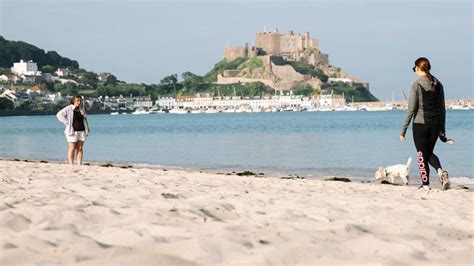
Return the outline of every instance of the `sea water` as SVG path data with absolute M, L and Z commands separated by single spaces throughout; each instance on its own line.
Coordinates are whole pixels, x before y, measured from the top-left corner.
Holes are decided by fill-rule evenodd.
M 110 162 L 195 168 L 218 172 L 247 170 L 277 175 L 297 175 L 309 177 L 347 177 L 359 179 L 371 179 L 378 167 L 406 163 L 408 157 L 412 157 L 412 180 L 418 180 L 417 159 L 410 126 L 407 133 L 407 141 L 401 143 L 399 135 L 405 112 L 399 111 L 381 112 L 294 112 L 260 113 L 176 114 L 127 115 L 90 115 L 88 119 L 91 130 L 84 147 L 84 161 L 89 162 Z M 9 158 L 53 160 L 67 160 L 68 145 L 64 133 L 64 126 L 53 116 L 28 116 L 24 117 L 0 117 L 0 158 Z M 474 125 L 474 110 L 462 111 L 447 111 L 446 135 L 456 141 L 453 146 L 437 141 L 435 152 L 452 177 L 471 184 L 474 179 L 473 155 Z

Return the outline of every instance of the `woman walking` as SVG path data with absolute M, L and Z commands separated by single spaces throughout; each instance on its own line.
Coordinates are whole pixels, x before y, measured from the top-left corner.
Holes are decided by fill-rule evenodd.
M 437 171 L 443 190 L 450 189 L 450 184 L 448 174 L 442 167 L 438 157 L 433 152 L 438 137 L 445 136 L 445 108 L 444 91 L 441 82 L 434 77 L 430 72 L 431 67 L 428 59 L 422 57 L 415 60 L 415 66 L 412 68 L 418 77 L 411 87 L 406 116 L 400 135 L 400 141 L 406 141 L 405 137 L 406 131 L 413 116 L 413 136 L 418 158 L 418 166 L 422 182 L 421 188 L 429 190 L 430 164 Z
M 76 158 L 78 165 L 82 165 L 83 153 L 83 148 L 84 142 L 89 131 L 88 124 L 86 120 L 87 118 L 85 111 L 79 108 L 81 104 L 82 100 L 81 96 L 74 96 L 70 102 L 71 104 L 65 107 L 57 113 L 57 119 L 65 125 L 65 133 L 67 140 L 69 144 L 68 159 L 70 165 L 73 166 Z

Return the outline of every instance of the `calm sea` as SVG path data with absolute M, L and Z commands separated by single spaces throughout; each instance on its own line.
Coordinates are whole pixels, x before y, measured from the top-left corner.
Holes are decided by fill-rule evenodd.
M 399 131 L 405 113 L 401 111 L 384 112 L 311 112 L 190 114 L 184 115 L 168 114 L 146 115 L 89 115 L 89 121 L 92 131 L 85 143 L 85 162 L 113 162 L 197 168 L 219 172 L 248 170 L 281 175 L 296 174 L 308 177 L 345 177 L 365 179 L 372 177 L 377 167 L 406 162 L 409 156 L 413 157 L 412 170 L 413 180 L 417 182 L 416 156 L 410 128 L 405 142 L 399 142 Z M 67 146 L 63 125 L 53 116 L 34 116 L 30 117 L 0 117 L 0 158 L 10 158 L 66 160 Z M 434 152 L 440 157 L 444 168 L 448 170 L 451 176 L 468 183 L 474 181 L 473 157 L 474 125 L 474 111 L 447 111 L 447 135 L 455 140 L 454 146 L 438 142 Z

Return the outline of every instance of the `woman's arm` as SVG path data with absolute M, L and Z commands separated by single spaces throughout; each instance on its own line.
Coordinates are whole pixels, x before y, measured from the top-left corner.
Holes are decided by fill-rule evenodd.
M 67 106 L 65 107 L 58 112 L 56 116 L 59 121 L 65 125 L 67 125 L 69 122 L 67 118 L 67 108 L 70 106 Z
M 440 113 L 440 130 L 443 135 L 446 133 L 445 130 L 446 113 L 445 102 L 444 89 L 441 83 L 440 86 L 440 95 L 439 99 Z
M 410 123 L 413 116 L 417 110 L 418 108 L 418 101 L 417 88 L 418 84 L 416 81 L 412 86 L 410 93 L 408 104 L 408 107 L 405 118 L 400 135 L 401 136 L 405 136 L 408 127 Z

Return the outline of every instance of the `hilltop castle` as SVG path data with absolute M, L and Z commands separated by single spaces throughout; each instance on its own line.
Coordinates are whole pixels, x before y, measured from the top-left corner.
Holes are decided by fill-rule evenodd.
M 256 46 L 249 48 L 247 43 L 244 47 L 237 46 L 224 48 L 224 57 L 228 60 L 233 60 L 239 57 L 255 57 L 261 55 L 265 55 L 282 56 L 284 59 L 292 61 L 298 61 L 315 65 L 329 65 L 328 55 L 320 52 L 319 47 L 319 41 L 309 37 L 309 33 L 305 31 L 304 35 L 295 34 L 291 30 L 287 35 L 283 35 L 278 32 L 278 28 L 270 32 L 260 32 L 256 33 Z
M 264 66 L 257 68 L 243 65 L 234 70 L 225 70 L 222 74 L 218 76 L 218 84 L 244 83 L 255 82 L 259 81 L 273 88 L 283 90 L 287 90 L 302 82 L 308 83 L 315 89 L 319 89 L 325 84 L 320 79 L 299 73 L 287 62 L 295 62 L 309 64 L 320 70 L 326 75 L 330 77 L 327 82 L 334 82 L 357 83 L 361 84 L 368 89 L 368 84 L 363 82 L 356 77 L 339 68 L 331 66 L 329 62 L 329 55 L 321 52 L 319 48 L 319 39 L 310 38 L 308 31 L 302 35 L 294 34 L 292 30 L 287 35 L 280 34 L 276 28 L 271 32 L 260 32 L 256 33 L 256 42 L 255 46 L 249 47 L 248 43 L 243 46 L 226 47 L 224 50 L 224 57 L 228 62 L 240 58 L 247 58 L 261 62 Z

